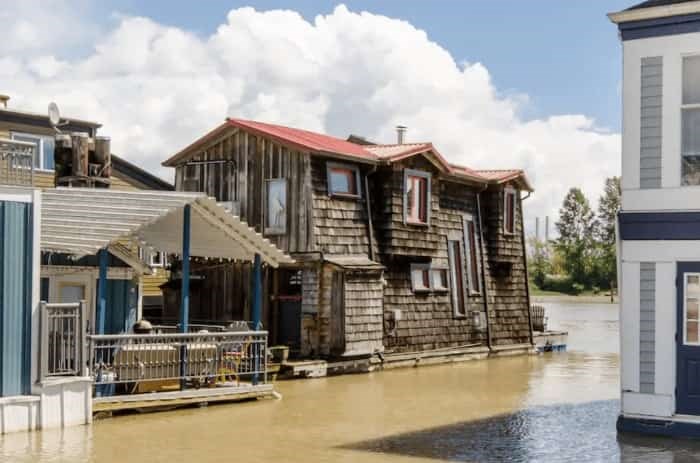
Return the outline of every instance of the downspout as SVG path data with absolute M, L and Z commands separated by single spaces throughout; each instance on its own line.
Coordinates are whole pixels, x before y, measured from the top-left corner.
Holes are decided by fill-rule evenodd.
M 370 260 L 374 261 L 374 242 L 373 225 L 371 209 L 370 201 L 369 186 L 369 176 L 374 174 L 377 170 L 377 166 L 373 166 L 371 170 L 365 175 L 364 180 L 365 200 L 366 204 L 367 220 L 368 229 L 369 247 L 369 251 L 368 253 Z
M 520 199 L 520 211 L 521 233 L 521 240 L 523 252 L 523 260 L 525 275 L 525 283 L 527 303 L 527 308 L 529 328 L 529 334 L 530 344 L 534 345 L 533 333 L 531 301 L 530 302 L 529 278 L 527 260 L 527 252 L 525 236 L 522 202 L 532 196 L 530 191 L 526 196 Z
M 483 287 L 483 300 L 486 317 L 487 342 L 487 346 L 490 352 L 492 348 L 492 338 L 489 312 L 488 291 L 488 286 L 486 278 L 484 250 L 484 239 L 480 195 L 488 188 L 488 184 L 485 184 L 481 190 L 476 193 L 477 209 L 477 214 L 479 226 L 479 234 L 480 240 L 479 245 L 481 246 L 480 253 L 481 275 Z

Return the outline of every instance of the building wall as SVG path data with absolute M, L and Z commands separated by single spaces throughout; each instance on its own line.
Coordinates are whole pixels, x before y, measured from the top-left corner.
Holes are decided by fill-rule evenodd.
M 700 51 L 700 32 L 678 35 L 623 41 L 623 124 L 622 147 L 622 210 L 629 211 L 669 210 L 680 209 L 697 210 L 700 202 L 700 187 L 681 187 L 681 116 L 682 86 L 682 57 Z M 652 161 L 656 141 L 661 146 L 660 173 L 660 190 L 641 184 L 642 174 Z M 657 58 L 657 62 L 662 62 L 662 75 L 657 79 L 649 79 L 648 70 L 642 75 L 643 70 L 648 68 L 649 58 Z M 649 101 L 659 94 L 661 107 L 649 108 Z M 658 118 L 662 123 L 659 131 L 653 129 Z M 655 93 L 649 93 L 651 87 Z

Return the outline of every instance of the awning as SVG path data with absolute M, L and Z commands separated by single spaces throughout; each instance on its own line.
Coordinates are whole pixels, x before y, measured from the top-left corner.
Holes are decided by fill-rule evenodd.
M 183 211 L 186 205 L 191 205 L 191 232 L 190 255 L 195 257 L 236 259 L 250 261 L 257 252 L 264 262 L 274 267 L 282 263 L 294 263 L 291 258 L 237 217 L 232 215 L 203 193 L 151 191 L 127 191 L 93 188 L 58 188 L 42 190 L 41 251 L 68 253 L 80 257 L 97 253 L 101 249 L 117 243 L 125 238 L 130 238 L 145 246 L 167 253 L 178 254 L 182 252 Z
M 324 254 L 324 261 L 345 269 L 362 270 L 383 270 L 384 266 L 374 261 L 370 260 L 367 256 L 361 255 L 332 255 Z

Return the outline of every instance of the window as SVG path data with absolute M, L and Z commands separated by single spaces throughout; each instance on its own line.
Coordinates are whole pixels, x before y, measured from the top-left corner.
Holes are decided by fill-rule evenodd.
M 138 249 L 138 255 L 140 260 L 147 263 L 151 267 L 165 267 L 167 264 L 167 257 L 166 253 L 153 250 L 146 250 L 140 247 Z
M 691 345 L 696 345 L 700 344 L 699 334 L 700 322 L 700 274 L 685 274 L 684 327 L 684 344 Z
M 286 231 L 287 216 L 286 211 L 286 188 L 287 184 L 286 179 L 271 179 L 267 181 L 266 198 L 267 204 L 265 220 L 265 234 L 284 234 Z
M 681 166 L 682 185 L 700 185 L 700 56 L 690 56 L 683 58 L 682 71 L 682 96 L 681 115 L 682 119 Z
M 10 137 L 14 140 L 32 143 L 35 145 L 34 169 L 42 170 L 54 170 L 54 154 L 55 142 L 53 137 L 13 132 Z
M 431 268 L 431 279 L 432 287 L 433 291 L 439 292 L 443 292 L 448 291 L 449 287 L 448 284 L 447 269 L 443 268 Z
M 460 240 L 448 240 L 448 252 L 450 276 L 452 303 L 455 316 L 466 317 L 465 296 L 464 288 L 465 288 L 463 265 L 462 248 Z
M 182 177 L 183 178 L 182 191 L 191 192 L 196 192 L 200 190 L 199 181 L 199 177 L 198 173 L 199 169 L 197 164 L 185 164 L 181 167 L 183 172 Z
M 464 234 L 467 276 L 470 293 L 477 294 L 481 292 L 480 283 L 480 248 L 477 235 L 477 228 L 473 216 L 467 214 L 464 218 Z
M 412 288 L 413 292 L 426 292 L 430 291 L 431 287 L 430 276 L 430 264 L 411 264 L 411 276 Z
M 511 189 L 506 189 L 504 196 L 504 234 L 515 234 L 516 206 L 517 203 L 516 198 L 516 191 Z
M 329 162 L 327 165 L 327 171 L 328 191 L 330 195 L 357 197 L 361 196 L 360 178 L 359 169 L 355 166 L 344 164 L 333 163 Z
M 404 174 L 404 222 L 410 224 L 429 224 L 430 214 L 430 174 L 426 172 L 410 170 L 406 170 Z

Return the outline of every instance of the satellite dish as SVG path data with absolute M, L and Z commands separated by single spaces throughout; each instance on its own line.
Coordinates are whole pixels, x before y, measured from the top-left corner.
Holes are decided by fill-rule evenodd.
M 60 121 L 60 114 L 59 109 L 56 103 L 55 102 L 51 102 L 48 106 L 48 116 L 51 124 L 55 127 L 59 125 Z

